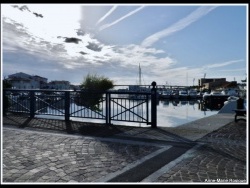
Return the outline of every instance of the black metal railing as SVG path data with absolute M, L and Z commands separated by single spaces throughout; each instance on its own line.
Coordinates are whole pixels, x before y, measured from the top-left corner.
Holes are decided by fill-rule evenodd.
M 156 83 L 153 81 L 151 92 L 108 91 L 103 94 L 97 92 L 90 95 L 85 93 L 86 91 L 53 90 L 32 90 L 10 89 L 3 89 L 3 95 L 8 98 L 8 108 L 3 110 L 6 112 L 23 113 L 28 114 L 32 119 L 37 115 L 42 115 L 63 116 L 66 121 L 70 120 L 70 117 L 88 118 L 105 120 L 106 124 L 110 125 L 112 121 L 120 121 L 144 123 L 152 126 L 150 127 L 156 127 L 156 93 Z M 91 101 L 98 99 L 98 103 L 92 104 Z

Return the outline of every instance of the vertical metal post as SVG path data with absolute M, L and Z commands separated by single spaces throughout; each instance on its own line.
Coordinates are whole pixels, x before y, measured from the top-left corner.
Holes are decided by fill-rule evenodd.
M 65 121 L 69 121 L 70 117 L 70 92 L 69 91 L 65 91 Z
M 8 110 L 9 104 L 9 99 L 5 90 L 3 88 L 3 97 L 2 101 L 3 105 L 3 115 L 6 115 Z
M 106 125 L 110 125 L 111 124 L 110 120 L 111 122 L 110 114 L 111 114 L 110 110 L 111 112 L 110 103 L 110 94 L 107 90 L 106 95 Z
M 147 124 L 149 124 L 149 95 L 146 95 L 146 114 Z
M 156 86 L 156 82 L 154 81 L 150 84 L 154 87 L 151 90 L 151 122 L 152 120 L 151 124 L 151 128 L 156 128 L 157 126 L 157 95 Z
M 30 93 L 30 118 L 34 118 L 35 114 L 35 91 L 29 91 Z

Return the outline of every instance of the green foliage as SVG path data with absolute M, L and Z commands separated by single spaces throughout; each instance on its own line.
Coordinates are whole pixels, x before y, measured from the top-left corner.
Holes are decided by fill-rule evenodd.
M 89 90 L 99 92 L 104 92 L 109 89 L 113 88 L 113 81 L 109 80 L 109 79 L 102 76 L 92 75 L 88 74 L 84 79 L 84 80 L 80 86 L 81 89 Z
M 82 90 L 81 94 L 80 92 L 80 97 L 77 102 L 79 104 L 77 105 L 82 105 L 94 111 L 99 111 L 99 105 L 102 99 L 103 94 L 109 89 L 113 88 L 114 86 L 113 81 L 105 77 L 96 75 L 92 75 L 88 74 L 84 79 L 80 87 Z
M 11 88 L 12 86 L 10 82 L 8 80 L 4 79 L 3 82 L 3 88 Z

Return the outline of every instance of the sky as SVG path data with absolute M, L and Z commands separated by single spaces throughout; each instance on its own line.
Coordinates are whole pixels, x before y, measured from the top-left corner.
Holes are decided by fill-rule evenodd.
M 139 67 L 141 70 L 141 84 L 149 85 L 154 81 L 159 85 L 172 85 L 187 86 L 198 85 L 198 78 L 224 78 L 228 81 L 235 81 L 240 82 L 248 76 L 248 35 L 248 4 L 1 4 L 1 63 L 2 79 L 19 72 L 48 78 L 48 81 L 59 80 L 65 80 L 77 85 L 81 83 L 88 74 L 93 74 L 106 77 L 114 81 L 115 85 L 139 84 Z

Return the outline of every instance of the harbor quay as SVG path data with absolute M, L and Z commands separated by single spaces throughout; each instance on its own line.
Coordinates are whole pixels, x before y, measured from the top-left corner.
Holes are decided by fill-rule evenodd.
M 115 125 L 107 125 L 99 123 L 92 123 L 39 118 L 29 118 L 28 116 L 11 114 L 3 116 L 2 127 L 2 145 L 1 184 L 8 184 L 129 184 L 242 184 L 248 184 L 248 133 L 247 120 L 234 121 L 234 113 L 222 113 L 199 119 L 176 127 L 142 127 Z

